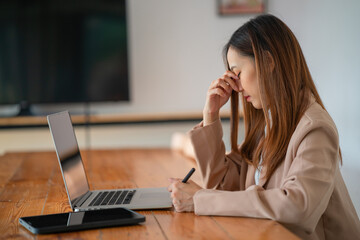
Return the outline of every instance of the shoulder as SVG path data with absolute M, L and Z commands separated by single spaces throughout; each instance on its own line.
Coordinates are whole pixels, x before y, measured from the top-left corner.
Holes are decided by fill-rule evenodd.
M 318 103 L 314 101 L 309 106 L 300 120 L 294 132 L 290 143 L 298 145 L 303 140 L 307 137 L 316 134 L 324 136 L 331 139 L 338 144 L 338 132 L 335 124 L 333 120 L 327 111 L 321 107 Z
M 337 132 L 336 126 L 333 120 L 327 111 L 320 106 L 317 102 L 312 102 L 300 120 L 296 129 L 297 130 L 301 130 L 301 128 L 309 128 L 320 127 L 329 128 L 329 130 L 331 130 L 335 132 Z

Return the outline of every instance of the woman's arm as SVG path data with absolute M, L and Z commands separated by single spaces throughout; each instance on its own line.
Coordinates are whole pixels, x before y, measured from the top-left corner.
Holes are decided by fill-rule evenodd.
M 231 71 L 226 71 L 222 76 L 212 82 L 209 87 L 207 93 L 205 105 L 203 111 L 203 122 L 194 128 L 189 134 L 194 150 L 196 159 L 203 179 L 204 187 L 207 188 L 212 188 L 234 190 L 240 190 L 240 182 L 233 178 L 240 175 L 240 162 L 237 155 L 231 154 L 225 157 L 225 148 L 222 139 L 222 127 L 220 122 L 219 113 L 220 110 L 229 99 L 233 91 L 240 91 L 238 84 L 240 78 Z
M 225 147 L 222 139 L 223 135 L 221 121 L 219 119 L 214 122 L 206 126 L 201 123 L 188 133 L 192 143 L 195 154 L 195 158 L 197 162 L 202 178 L 204 188 L 227 190 L 244 190 L 247 165 L 245 162 L 241 161 L 240 155 L 236 153 L 225 154 Z M 241 174 L 244 175 L 240 177 Z

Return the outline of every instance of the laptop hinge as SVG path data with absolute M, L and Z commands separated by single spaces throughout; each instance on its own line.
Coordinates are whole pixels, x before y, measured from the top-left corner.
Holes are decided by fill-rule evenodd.
M 77 207 L 81 207 L 84 202 L 91 196 L 92 192 L 88 191 L 86 193 L 76 199 L 75 200 L 73 205 L 75 209 L 76 206 Z

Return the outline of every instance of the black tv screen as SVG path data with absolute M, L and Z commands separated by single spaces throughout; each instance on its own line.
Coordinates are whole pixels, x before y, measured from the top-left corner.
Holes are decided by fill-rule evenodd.
M 125 0 L 20 0 L 0 0 L 0 104 L 16 104 L 24 101 L 30 104 L 39 103 L 99 102 L 104 101 L 129 101 L 129 93 L 126 11 Z

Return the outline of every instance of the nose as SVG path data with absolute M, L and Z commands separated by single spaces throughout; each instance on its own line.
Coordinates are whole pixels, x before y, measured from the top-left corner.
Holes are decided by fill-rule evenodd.
M 243 92 L 244 90 L 241 83 L 241 82 L 240 78 L 237 82 L 238 82 L 238 87 L 240 92 Z

